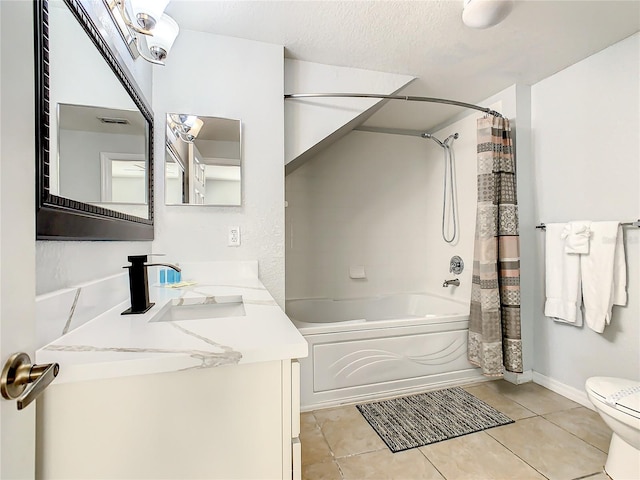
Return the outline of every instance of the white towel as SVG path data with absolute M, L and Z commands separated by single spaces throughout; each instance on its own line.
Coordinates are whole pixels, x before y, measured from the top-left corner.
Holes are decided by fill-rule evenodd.
M 564 246 L 565 253 L 572 254 L 589 254 L 589 238 L 591 234 L 590 227 L 591 221 L 572 221 L 566 225 L 561 236 L 565 239 Z
M 553 224 L 546 224 L 545 265 L 546 269 L 545 288 L 546 292 L 545 315 L 557 321 L 568 323 L 577 326 L 582 326 L 582 317 L 580 309 L 581 295 L 580 255 L 570 255 L 565 253 L 564 240 L 561 236 L 566 224 Z
M 586 323 L 590 328 L 599 333 L 603 332 L 606 325 L 610 323 L 613 305 L 625 305 L 627 301 L 626 284 L 626 265 L 622 229 L 618 222 L 592 222 L 591 229 L 590 252 L 586 255 L 579 255 L 581 272 Z

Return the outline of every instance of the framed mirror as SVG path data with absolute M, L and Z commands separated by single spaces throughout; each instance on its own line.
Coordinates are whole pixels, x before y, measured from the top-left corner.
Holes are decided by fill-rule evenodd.
M 179 113 L 169 113 L 166 117 L 165 170 L 165 204 L 170 205 L 191 205 L 240 206 L 242 202 L 242 171 L 241 124 L 239 120 Z
M 151 109 L 126 69 L 120 65 L 79 0 L 35 0 L 36 53 L 36 131 L 37 185 L 36 230 L 38 239 L 64 240 L 153 240 L 153 117 Z

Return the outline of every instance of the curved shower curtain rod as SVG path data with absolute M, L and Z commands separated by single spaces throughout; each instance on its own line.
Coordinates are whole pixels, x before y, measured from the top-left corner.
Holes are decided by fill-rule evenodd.
M 296 94 L 285 94 L 284 99 L 307 98 L 322 98 L 326 97 L 343 98 L 372 98 L 396 100 L 414 101 L 454 105 L 462 107 L 477 110 L 498 117 L 503 117 L 500 113 L 494 110 L 476 105 L 453 100 L 429 97 L 394 95 L 372 94 L 346 93 L 300 93 Z

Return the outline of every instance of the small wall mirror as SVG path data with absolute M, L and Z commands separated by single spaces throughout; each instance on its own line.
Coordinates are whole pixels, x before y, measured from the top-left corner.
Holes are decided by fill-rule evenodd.
M 165 204 L 170 205 L 196 205 L 239 206 L 242 202 L 241 121 L 232 119 L 200 116 L 178 113 L 167 113 L 165 164 Z

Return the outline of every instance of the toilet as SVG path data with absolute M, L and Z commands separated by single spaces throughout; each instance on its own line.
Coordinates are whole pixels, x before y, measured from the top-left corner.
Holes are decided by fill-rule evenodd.
M 604 421 L 613 431 L 613 433 L 605 466 L 605 472 L 614 480 L 640 479 L 640 382 L 612 377 L 591 377 L 586 382 L 585 387 L 589 398 Z

